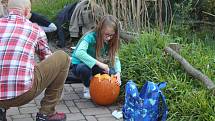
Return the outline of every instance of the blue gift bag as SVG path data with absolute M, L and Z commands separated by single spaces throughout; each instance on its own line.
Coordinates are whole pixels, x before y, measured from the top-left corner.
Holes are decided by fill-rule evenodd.
M 125 92 L 125 104 L 124 104 L 122 109 L 123 113 L 123 117 L 125 121 L 160 121 L 158 120 L 164 121 L 166 120 L 168 111 L 166 102 L 165 97 L 162 93 L 160 89 L 165 87 L 166 86 L 166 82 L 162 82 L 157 84 L 149 81 L 146 82 L 139 93 L 135 83 L 131 80 L 126 83 Z

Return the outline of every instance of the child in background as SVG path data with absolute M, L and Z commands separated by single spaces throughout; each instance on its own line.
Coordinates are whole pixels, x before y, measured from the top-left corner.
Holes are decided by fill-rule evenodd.
M 120 75 L 121 69 L 121 65 L 118 57 L 117 54 L 119 47 L 120 42 L 119 37 L 119 27 L 117 21 L 117 20 L 114 16 L 108 15 L 103 17 L 94 30 L 87 33 L 80 39 L 75 49 L 72 54 L 72 62 L 73 66 L 72 71 L 75 75 L 81 79 L 84 84 L 85 88 L 84 89 L 84 98 L 90 99 L 90 94 L 89 89 L 91 77 L 99 73 L 108 73 L 113 69 L 115 73 L 114 73 L 117 78 L 119 86 L 120 84 L 121 86 L 121 79 Z
M 34 12 L 31 12 L 27 17 L 31 22 L 36 23 L 45 31 L 43 32 L 53 32 L 57 30 L 57 28 L 55 24 L 50 22 L 47 18 Z M 0 0 L 0 17 L 3 17 L 8 15 L 7 4 L 8 4 L 8 0 Z M 29 1 L 32 3 L 32 0 Z
M 55 24 L 50 22 L 47 18 L 34 12 L 31 12 L 27 17 L 31 22 L 36 23 L 45 31 L 43 32 L 53 32 L 57 30 L 57 28 Z M 30 0 L 30 1 L 32 5 L 33 0 Z
M 34 12 L 31 12 L 28 17 L 29 17 L 29 19 L 31 22 L 36 23 L 45 31 L 43 32 L 53 32 L 57 30 L 57 28 L 55 24 L 50 22 L 47 18 Z
M 8 0 L 0 0 L 0 17 L 3 17 L 7 15 L 8 13 L 7 8 L 7 4 Z

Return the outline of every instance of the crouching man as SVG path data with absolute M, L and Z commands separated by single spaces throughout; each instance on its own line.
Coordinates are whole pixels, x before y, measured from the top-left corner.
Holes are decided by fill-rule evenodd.
M 47 39 L 45 33 L 38 25 L 34 24 L 25 18 L 30 14 L 31 8 L 31 4 L 30 0 L 9 0 L 8 7 L 9 15 L 5 17 L 0 18 L 0 121 L 6 121 L 6 110 L 11 107 L 15 107 L 20 106 L 26 104 L 32 100 L 37 96 L 45 89 L 45 95 L 41 102 L 41 107 L 38 112 L 36 116 L 36 121 L 65 121 L 67 116 L 63 113 L 56 113 L 55 108 L 60 98 L 64 84 L 66 78 L 68 73 L 70 62 L 70 58 L 65 52 L 61 51 L 57 51 L 52 54 L 47 44 Z M 34 57 L 35 53 L 38 55 L 41 61 L 40 63 L 36 63 Z

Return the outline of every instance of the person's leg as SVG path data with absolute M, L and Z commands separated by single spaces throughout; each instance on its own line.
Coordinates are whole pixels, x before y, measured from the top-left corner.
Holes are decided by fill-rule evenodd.
M 82 64 L 73 65 L 73 70 L 72 70 L 75 75 L 80 78 L 80 79 L 83 83 L 84 84 L 83 97 L 87 99 L 90 99 L 90 93 L 89 88 L 90 84 L 90 80 L 92 76 L 92 69 L 91 69 L 86 65 L 82 63 Z
M 21 106 L 25 104 L 26 104 L 32 100 L 38 95 L 39 95 L 39 92 L 37 92 L 37 89 L 39 85 L 38 83 L 39 83 L 37 79 L 39 73 L 36 71 L 38 70 L 34 71 L 34 76 L 35 78 L 32 84 L 32 88 L 30 90 L 23 94 L 15 98 L 6 100 L 1 100 L 0 103 L 0 114 L 1 112 L 0 116 L 1 114 L 0 118 L 4 120 L 3 121 L 6 121 L 6 110 L 10 108 L 11 107 L 16 107 Z M 3 120 L 0 120 L 1 121 Z
M 29 102 L 35 97 L 36 97 L 36 92 L 38 85 L 38 84 L 37 80 L 34 80 L 32 84 L 32 88 L 28 91 L 25 93 L 21 95 L 16 97 L 16 98 L 5 100 L 0 100 L 0 107 L 2 108 L 9 109 L 11 107 L 16 107 L 21 106 L 28 103 Z
M 57 27 L 57 31 L 59 42 L 58 41 L 57 46 L 59 46 L 61 48 L 65 47 L 65 39 L 63 27 L 62 27 L 64 23 L 62 20 L 63 17 L 59 16 L 58 15 L 56 22 Z
M 32 88 L 30 90 L 23 94 L 15 98 L 6 100 L 1 100 L 0 103 L 0 121 L 6 121 L 6 110 L 10 108 L 11 107 L 16 107 L 26 104 L 32 100 L 33 100 L 34 96 L 35 98 L 37 94 L 36 95 L 36 90 L 38 89 L 36 89 L 38 86 L 37 80 L 33 80 L 35 81 L 32 84 Z
M 90 85 L 90 81 L 92 77 L 93 76 L 100 73 L 100 74 L 104 74 L 104 70 L 98 67 L 97 65 L 93 66 L 93 67 L 91 70 L 86 64 L 80 63 L 82 64 L 73 65 L 73 69 L 72 67 L 73 70 L 72 70 L 75 75 L 81 79 L 84 84 L 85 87 L 89 87 Z
M 44 26 L 41 26 L 45 33 L 46 31 L 46 33 L 49 32 L 53 32 L 57 30 L 57 26 L 53 23 L 51 23 L 48 27 Z
M 33 13 L 32 11 L 31 16 L 29 20 L 34 23 L 36 23 L 40 26 L 42 27 L 45 32 L 52 32 L 57 30 L 57 28 L 55 24 L 51 22 L 45 17 L 34 12 Z
M 42 81 L 40 84 L 38 91 L 41 91 L 46 88 L 45 93 L 45 95 L 41 102 L 41 104 L 40 113 L 45 114 L 47 115 L 52 114 L 55 112 L 55 107 L 58 102 L 60 98 L 66 77 L 67 77 L 70 64 L 70 59 L 68 55 L 64 52 L 62 51 L 58 51 L 56 52 L 45 60 L 46 61 L 43 61 L 36 66 L 36 68 L 40 73 L 40 77 Z
M 5 109 L 9 109 L 11 107 L 15 107 L 20 106 L 26 104 L 36 97 L 38 95 L 46 88 L 45 96 L 43 99 L 43 103 L 41 103 L 41 107 L 40 112 L 49 115 L 49 114 L 53 114 L 55 111 L 55 106 L 57 103 L 59 99 L 63 87 L 64 81 L 67 75 L 70 63 L 70 61 L 69 57 L 65 52 L 61 51 L 56 51 L 58 52 L 53 53 L 50 57 L 44 60 L 37 65 L 35 67 L 34 76 L 34 80 L 32 84 L 32 88 L 30 90 L 23 94 L 15 98 L 7 100 L 0 101 L 0 107 Z M 46 99 L 47 100 L 49 101 L 47 103 Z M 43 104 L 46 103 L 48 104 Z
M 73 66 L 73 70 L 72 70 L 75 75 L 80 78 L 80 79 L 83 83 L 85 87 L 89 87 L 90 85 L 90 81 L 92 74 L 92 69 L 91 69 L 86 65 L 82 63 L 80 64 L 78 64 Z
M 40 26 L 48 27 L 51 23 L 50 21 L 43 16 L 38 14 L 34 12 L 31 12 L 31 17 L 29 19 L 31 22 L 36 23 Z
M 36 121 L 51 120 L 58 121 L 62 121 L 66 120 L 66 115 L 63 113 L 55 113 L 55 107 L 59 101 L 62 93 L 64 83 L 68 74 L 68 72 L 70 64 L 70 59 L 68 55 L 65 52 L 61 51 L 57 51 L 49 57 L 48 57 L 46 61 L 43 61 L 36 66 L 36 67 L 40 74 L 39 78 L 42 80 L 39 87 L 38 92 L 39 92 L 45 89 L 46 87 L 45 94 L 45 95 L 41 102 L 41 108 L 39 109 L 39 113 L 37 113 L 36 120 Z

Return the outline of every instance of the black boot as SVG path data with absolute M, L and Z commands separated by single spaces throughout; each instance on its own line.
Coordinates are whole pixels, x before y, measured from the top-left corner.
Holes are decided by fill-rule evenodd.
M 7 121 L 6 116 L 6 109 L 2 108 L 0 108 L 0 121 Z

